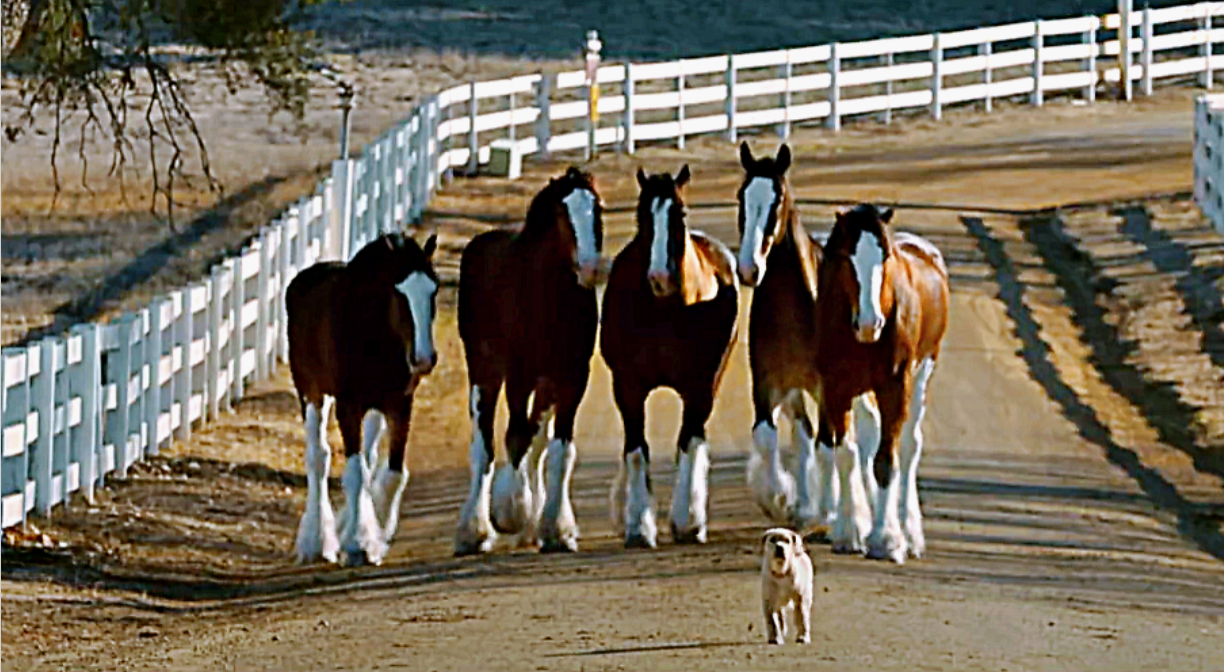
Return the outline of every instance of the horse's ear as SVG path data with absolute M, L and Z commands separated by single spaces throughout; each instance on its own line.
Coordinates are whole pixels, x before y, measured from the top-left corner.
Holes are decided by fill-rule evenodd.
M 746 140 L 741 142 L 740 149 L 740 157 L 742 166 L 747 170 L 751 170 L 755 164 L 755 160 L 753 156 L 750 148 Z
M 689 165 L 685 163 L 676 177 L 675 182 L 677 188 L 682 188 L 689 182 L 691 175 Z
M 647 184 L 647 177 L 644 171 L 641 166 L 639 166 L 636 173 L 636 178 L 640 188 L 644 189 Z
M 890 223 L 893 216 L 894 212 L 893 208 L 889 207 L 884 207 L 880 212 L 879 216 L 881 221 L 885 223 Z
M 427 259 L 432 257 L 437 248 L 437 233 L 435 232 L 430 235 L 423 246 L 423 253 Z
M 779 149 L 775 159 L 775 168 L 778 175 L 784 174 L 790 166 L 791 160 L 791 151 L 788 144 L 783 143 Z

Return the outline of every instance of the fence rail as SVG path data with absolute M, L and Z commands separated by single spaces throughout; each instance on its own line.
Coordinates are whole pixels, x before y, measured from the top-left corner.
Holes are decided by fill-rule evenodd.
M 0 364 L 3 383 L 0 515 L 4 527 L 21 523 L 32 510 L 45 515 L 76 491 L 90 499 L 106 474 L 125 475 L 132 464 L 229 408 L 251 382 L 265 378 L 288 357 L 283 292 L 298 271 L 321 259 L 346 259 L 380 233 L 420 219 L 429 199 L 448 173 L 478 171 L 496 149 L 527 155 L 581 150 L 592 153 L 604 145 L 632 153 L 642 143 L 674 141 L 681 149 L 687 137 L 716 133 L 734 141 L 741 130 L 765 128 L 786 138 L 796 125 L 819 124 L 837 130 L 844 120 L 873 114 L 888 123 L 896 112 L 926 110 L 937 120 L 949 106 L 980 105 L 987 111 L 1004 98 L 1042 106 L 1047 94 L 1075 92 L 1091 103 L 1101 83 L 1133 82 L 1147 95 L 1159 80 L 1197 75 L 1200 86 L 1210 86 L 1224 59 L 1213 47 L 1224 40 L 1223 2 L 1207 2 L 1132 13 L 1126 31 L 1118 14 L 1020 23 L 961 31 L 652 63 L 606 65 L 597 69 L 593 88 L 581 70 L 464 84 L 424 98 L 406 119 L 366 146 L 360 158 L 333 162 L 332 176 L 263 229 L 239 255 L 214 266 L 207 278 L 104 324 L 77 324 L 66 337 L 49 337 L 28 346 L 4 349 Z M 1197 109 L 1196 197 L 1219 227 L 1224 216 L 1221 121 L 1224 103 L 1199 101 Z

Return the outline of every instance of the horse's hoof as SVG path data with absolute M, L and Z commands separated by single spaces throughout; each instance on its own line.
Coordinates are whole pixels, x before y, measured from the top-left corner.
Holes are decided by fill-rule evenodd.
M 554 539 L 545 541 L 540 546 L 540 551 L 542 554 L 561 553 L 575 553 L 578 549 L 576 540 L 570 539 L 564 539 L 558 540 Z
M 456 541 L 454 549 L 454 557 L 466 557 L 486 553 L 491 549 L 492 541 L 488 538 L 478 538 L 469 540 Z
M 865 550 L 862 545 L 846 541 L 832 543 L 832 553 L 840 555 L 862 555 Z
M 707 540 L 707 529 L 703 526 L 682 531 L 673 524 L 671 526 L 671 532 L 674 543 L 679 544 L 704 544 Z
M 624 547 L 627 549 L 652 549 L 656 548 L 656 542 L 641 534 L 626 535 Z
M 345 565 L 348 567 L 377 566 L 381 564 L 381 557 L 375 558 L 371 558 L 369 554 L 363 549 L 351 550 L 345 552 Z
M 899 565 L 904 564 L 908 551 L 903 544 L 898 543 L 896 539 L 882 538 L 871 540 L 866 551 L 866 558 L 874 560 L 889 560 Z

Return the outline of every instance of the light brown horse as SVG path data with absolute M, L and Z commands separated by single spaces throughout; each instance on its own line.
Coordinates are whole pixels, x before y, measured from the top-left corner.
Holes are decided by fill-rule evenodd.
M 739 227 L 741 238 L 738 269 L 741 281 L 753 289 L 748 338 L 754 412 L 753 438 L 755 448 L 748 458 L 748 480 L 760 508 L 775 522 L 802 527 L 832 524 L 839 497 L 832 449 L 816 452 L 814 428 L 806 410 L 804 394 L 817 398 L 819 380 L 815 358 L 819 343 L 816 313 L 817 277 L 822 261 L 822 247 L 803 227 L 787 178 L 792 156 L 788 145 L 782 144 L 775 157 L 755 158 L 745 141 L 739 149 L 745 176 L 737 194 Z M 873 449 L 878 435 L 878 416 L 869 397 L 854 400 L 858 439 Z M 792 438 L 797 454 L 796 480 L 782 465 L 778 444 L 778 418 L 785 413 L 792 423 Z M 864 497 L 861 481 L 853 490 L 860 499 Z
M 577 550 L 578 529 L 570 498 L 570 483 L 577 455 L 573 440 L 575 414 L 586 390 L 598 326 L 595 284 L 602 250 L 602 205 L 592 176 L 573 167 L 551 181 L 532 199 L 522 230 L 498 229 L 475 236 L 462 252 L 458 298 L 458 325 L 468 369 L 473 436 L 470 451 L 471 482 L 469 495 L 461 511 L 455 541 L 456 556 L 490 551 L 498 533 L 517 536 L 520 544 L 538 543 L 544 552 Z M 493 427 L 497 400 L 504 383 L 510 419 L 505 438 L 508 460 L 494 476 Z M 536 465 L 546 442 L 546 456 Z
M 843 487 L 855 477 L 860 464 L 845 442 L 852 398 L 873 391 L 881 413 L 881 435 L 873 466 L 878 489 L 869 535 L 864 540 L 871 511 L 853 498 L 843 498 L 832 538 L 835 553 L 866 551 L 869 557 L 904 563 L 908 553 L 917 558 L 924 554 L 925 544 L 916 480 L 923 442 L 921 423 L 925 412 L 928 390 L 949 320 L 950 290 L 948 272 L 940 250 L 920 236 L 891 230 L 892 210 L 863 203 L 839 214 L 825 246 L 825 258 L 819 274 L 817 367 L 821 381 L 819 442 L 822 448 L 837 448 L 837 466 Z M 900 478 L 897 473 L 897 444 L 900 448 Z
M 682 398 L 683 412 L 676 453 L 677 470 L 670 511 L 670 527 L 673 540 L 679 543 L 705 543 L 707 536 L 707 484 L 710 461 L 705 429 L 735 339 L 739 297 L 733 256 L 722 243 L 686 226 L 684 194 L 691 174 L 686 163 L 674 178 L 666 173 L 647 176 L 639 167 L 637 179 L 640 188 L 636 236 L 615 258 L 603 300 L 600 349 L 612 375 L 614 397 L 625 433 L 624 458 L 610 495 L 613 524 L 624 531 L 626 547 L 654 547 L 656 543 L 652 487 L 649 475 L 650 451 L 645 438 L 646 400 L 651 391 L 659 387 L 672 387 Z
M 290 282 L 285 295 L 290 366 L 306 429 L 307 501 L 294 548 L 299 562 L 336 559 L 342 549 L 350 564 L 380 564 L 397 526 L 401 498 L 408 480 L 406 451 L 414 393 L 419 382 L 438 362 L 432 335 L 438 279 L 432 261 L 437 236 L 431 236 L 423 247 L 401 233 L 384 234 L 362 248 L 349 262 L 320 262 L 302 271 Z M 345 450 L 346 465 L 342 480 L 346 501 L 338 536 L 327 490 L 331 453 L 327 443 L 327 426 L 333 399 Z M 389 461 L 379 466 L 376 454 L 385 419 L 390 428 Z

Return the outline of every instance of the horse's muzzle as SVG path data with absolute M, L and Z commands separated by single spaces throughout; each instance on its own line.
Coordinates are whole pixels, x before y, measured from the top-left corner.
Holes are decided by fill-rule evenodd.
M 860 320 L 855 321 L 855 339 L 861 343 L 873 343 L 878 341 L 882 333 L 885 323 L 884 318 L 878 318 L 870 321 Z
M 653 293 L 656 297 L 663 298 L 676 292 L 676 286 L 672 279 L 670 274 L 666 271 L 650 270 L 647 275 L 648 282 Z
M 738 270 L 741 283 L 745 286 L 754 288 L 759 284 L 761 277 L 761 273 L 759 267 L 755 264 L 749 265 L 740 265 Z
M 581 263 L 576 266 L 576 272 L 578 281 L 581 286 L 588 289 L 592 288 L 596 285 L 598 278 L 600 265 L 598 259 L 590 262 Z
M 410 368 L 412 373 L 418 375 L 424 375 L 430 373 L 436 366 L 438 357 L 436 352 L 432 352 L 424 358 L 419 358 L 414 355 L 410 360 Z

